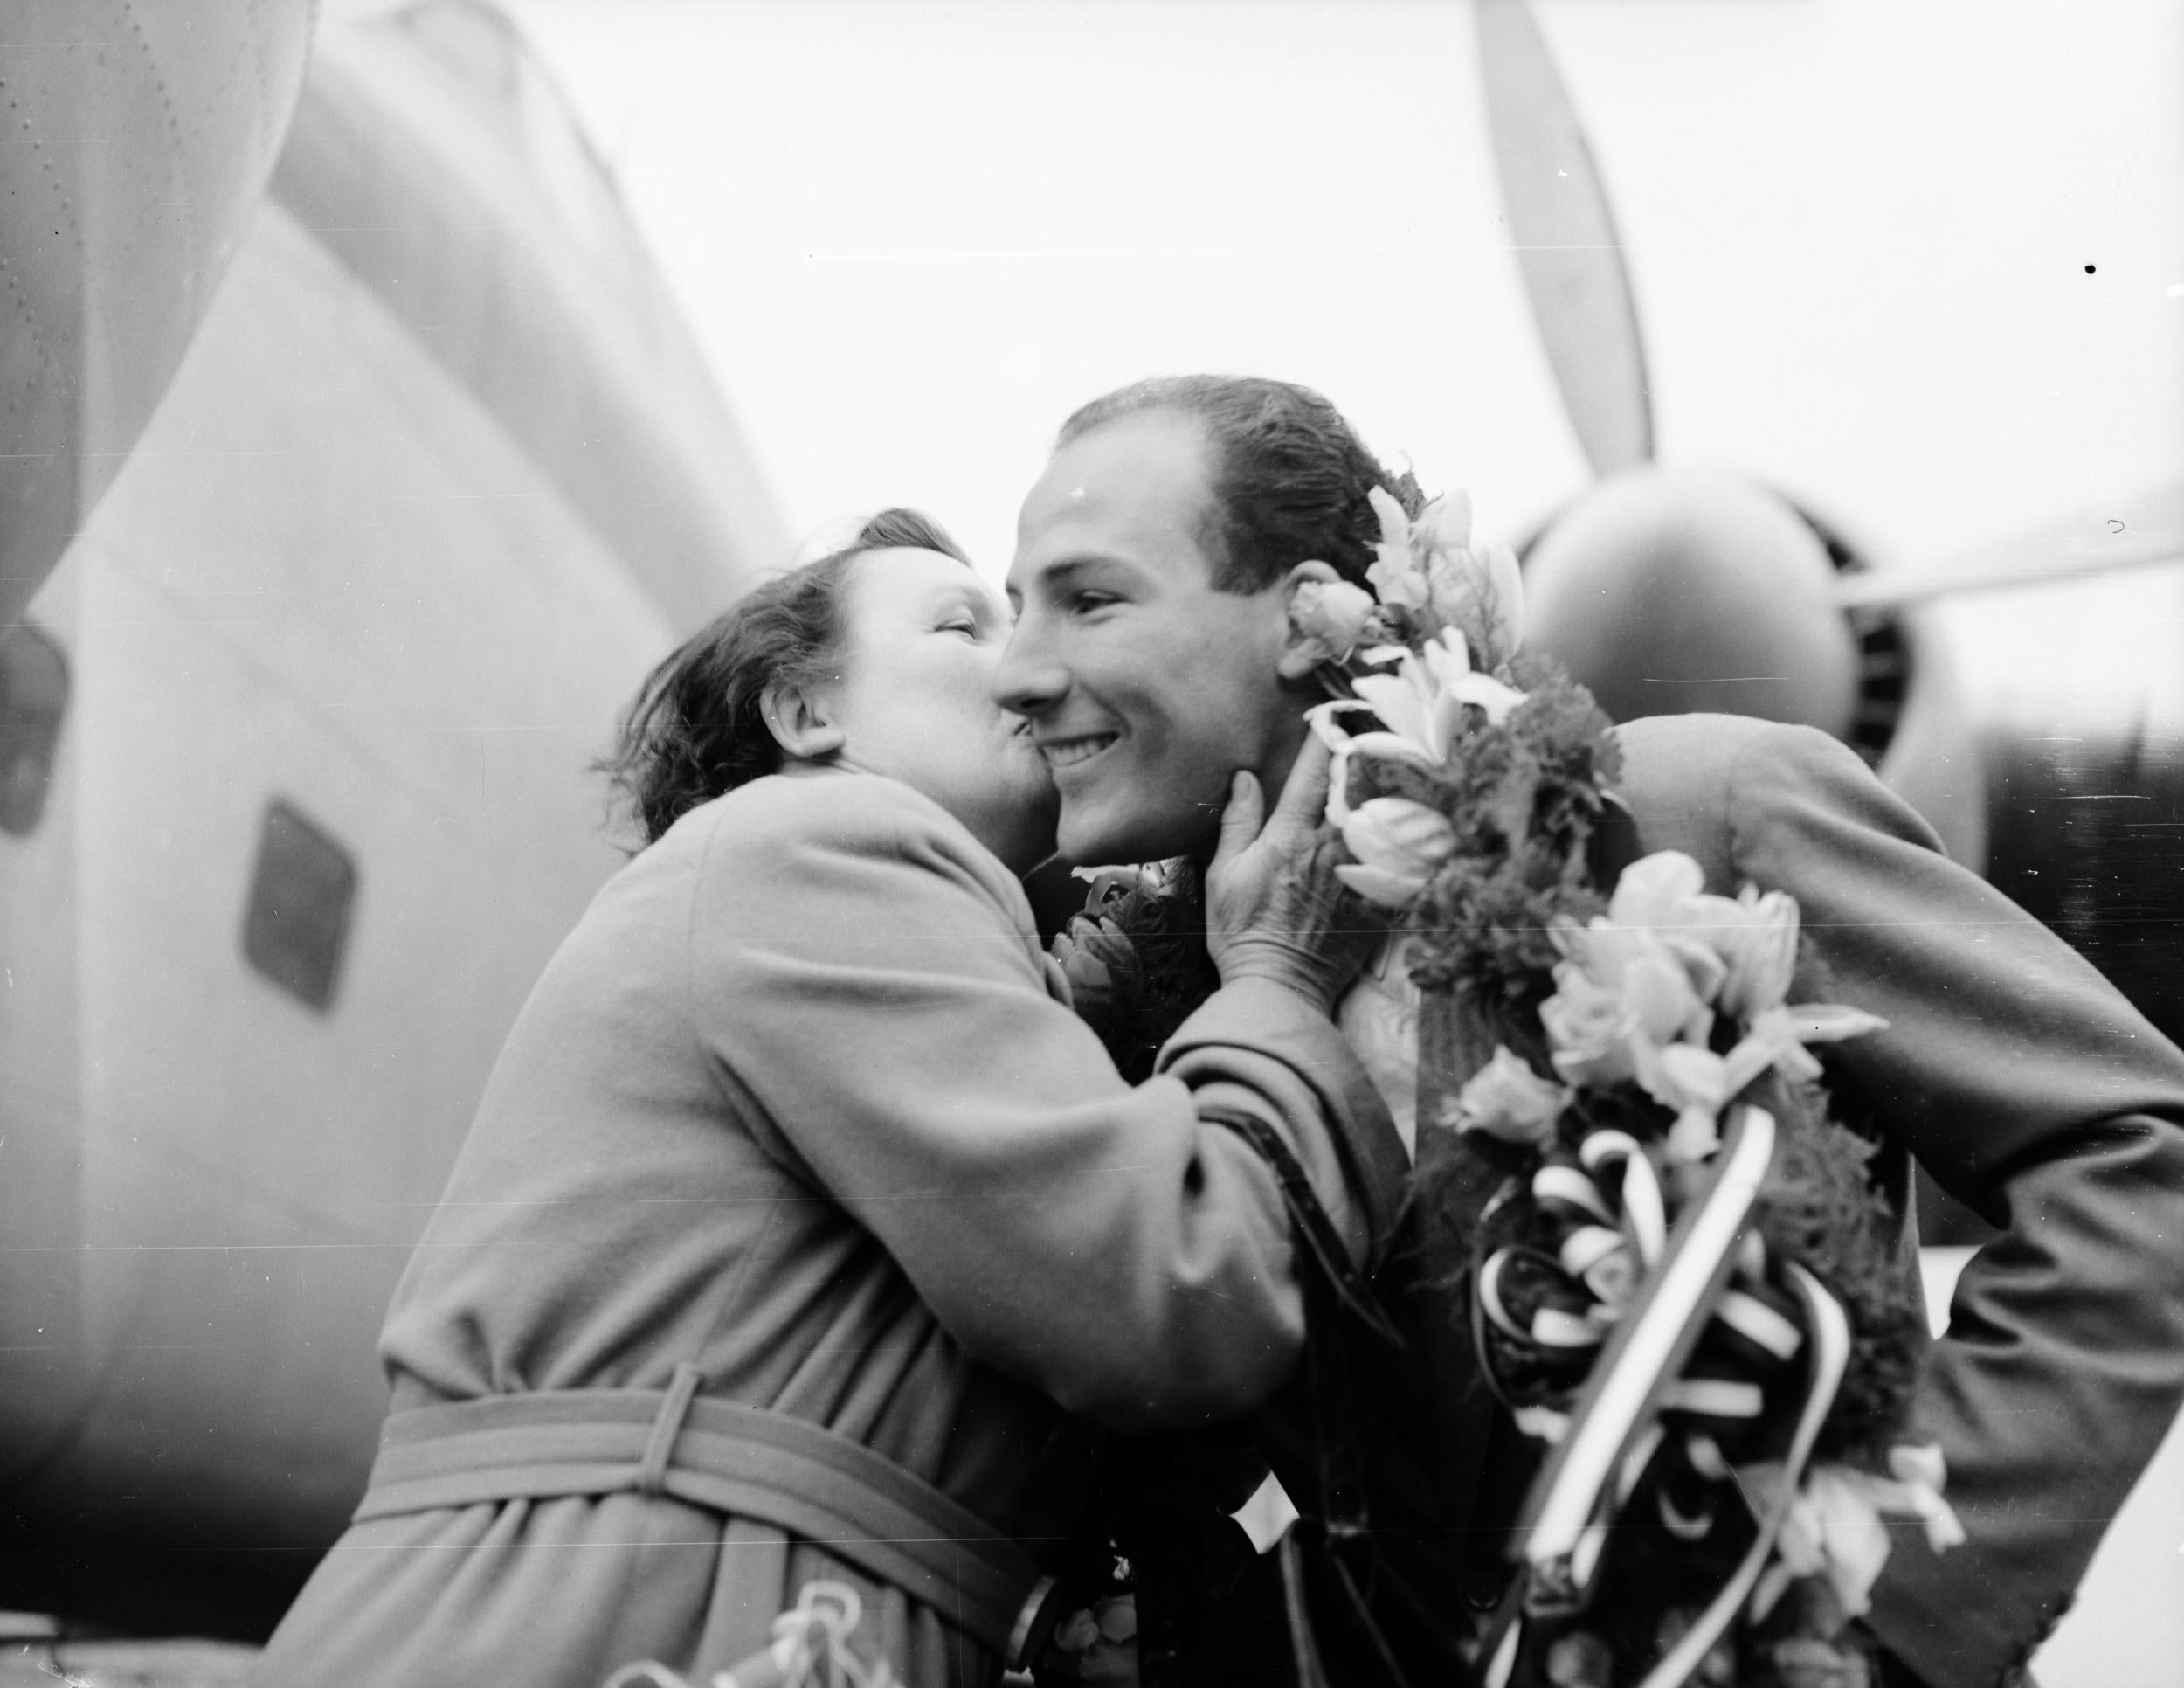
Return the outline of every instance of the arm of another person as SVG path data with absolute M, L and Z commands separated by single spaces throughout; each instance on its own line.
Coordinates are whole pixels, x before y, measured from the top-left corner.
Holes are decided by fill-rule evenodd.
M 1934 1685 L 1994 1683 L 2025 1657 L 2066 1603 L 2100 1538 L 2175 1416 L 2184 1383 L 2184 1058 L 2077 953 L 1982 880 L 1944 858 L 1925 826 L 1833 739 L 1782 728 L 1757 737 L 1735 760 L 1729 809 L 1736 872 L 1795 896 L 1834 998 L 1886 1016 L 1890 1029 L 1841 1046 L 1840 1059 L 1871 1095 L 1889 1132 L 1950 1191 L 2003 1229 L 1966 1268 L 1954 1297 L 1948 1336 L 1931 1351 L 1921 1381 L 1914 1429 L 1945 1449 L 1950 1497 L 1970 1534 L 1967 1545 L 1937 1559 L 1915 1528 L 1897 1530 L 1870 1622 L 1892 1650 Z
M 1246 1412 L 1280 1384 L 1301 1346 L 1304 1321 L 1282 1196 L 1267 1165 L 1220 1117 L 1249 1113 L 1282 1135 L 1359 1258 L 1372 1228 L 1337 1138 L 1393 1134 L 1364 1074 L 1323 1011 L 1271 979 L 1246 978 L 1219 992 L 1178 1034 L 1165 1072 L 1134 1090 L 1119 1078 L 1098 1040 L 1050 990 L 1019 887 L 940 810 L 890 781 L 846 776 L 804 782 L 795 823 L 743 839 L 722 832 L 702 874 L 692 933 L 695 1020 L 734 1099 L 777 1128 L 788 1152 L 887 1246 L 947 1329 L 972 1354 L 1036 1386 L 1067 1407 L 1123 1429 L 1180 1426 Z

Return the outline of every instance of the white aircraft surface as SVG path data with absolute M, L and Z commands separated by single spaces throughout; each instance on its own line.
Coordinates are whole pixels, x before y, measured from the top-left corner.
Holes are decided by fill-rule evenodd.
M 2184 246 L 2145 206 L 2182 207 L 2165 116 L 2077 223 L 2023 348 L 1951 339 L 1946 287 L 1907 273 L 1901 309 L 1800 208 L 1836 160 L 1767 138 L 1766 121 L 1841 125 L 1839 168 L 1900 222 L 1928 169 L 1939 220 L 2008 52 L 1897 3 L 1335 5 L 514 4 L 557 74 L 485 0 L 350 0 L 313 19 L 305 0 L 55 0 L 0 10 L 0 67 L 38 126 L 36 149 L 6 148 L 0 254 L 35 285 L 0 325 L 10 432 L 0 461 L 0 1604 L 155 1633 L 259 1635 L 359 1491 L 384 1401 L 371 1339 L 508 1022 L 543 960 L 616 861 L 586 765 L 649 661 L 788 548 L 771 487 L 842 503 L 972 501 L 966 530 L 990 562 L 1045 434 L 1076 399 L 1155 367 L 1238 363 L 1319 384 L 1429 472 L 1454 465 L 1510 508 L 1585 511 L 1586 485 L 1704 453 L 1788 502 L 1835 572 L 1835 611 L 1795 623 L 1786 660 L 1850 649 L 1853 693 L 1829 724 L 1874 758 L 1991 877 L 2092 954 L 2172 1035 L 2184 1027 L 2168 867 L 2184 790 L 2184 628 L 2176 613 L 2184 420 L 2148 411 L 2142 361 L 2178 372 L 2183 338 L 2127 288 L 2164 286 L 2184 313 Z M 2174 1688 L 2184 1656 L 2184 1441 L 2172 1434 L 2035 1667 L 2047 1688 Z M 47 1620 L 1 1621 L 0 1681 L 232 1681 L 248 1648 L 56 1642 Z M 1389 133 L 1418 141 L 1458 211 L 1376 201 Z M 2101 66 L 2056 60 L 2053 111 L 2027 89 L 2024 123 L 2081 122 Z M 734 132 L 743 77 L 794 93 L 803 117 Z M 1274 267 L 1290 339 L 1253 340 L 1251 279 Z M 572 118 L 556 79 L 600 135 L 639 123 L 619 180 Z M 1891 154 L 1906 99 L 1932 103 L 1932 156 Z M 1292 249 L 1298 204 L 1346 229 L 1334 253 Z M 1700 554 L 1683 591 L 1767 595 Z M 765 269 L 767 231 L 837 261 Z M 2056 342 L 2115 385 L 2117 431 Z M 1676 192 L 1703 169 L 1722 206 L 1711 222 Z M 1757 671 L 1711 647 L 1683 683 Z M 1997 650 L 2054 654 L 2013 686 Z M 1931 441 L 1932 508 L 1902 467 Z M 738 370 L 739 429 L 705 371 Z M 1922 260 L 1913 225 L 1872 264 Z M 1614 643 L 1596 684 L 1637 672 Z M 1134 163 L 1118 123 L 1162 142 Z M 1635 625 L 1617 607 L 1562 628 Z M 1929 1251 L 1937 1289 L 1962 1256 Z

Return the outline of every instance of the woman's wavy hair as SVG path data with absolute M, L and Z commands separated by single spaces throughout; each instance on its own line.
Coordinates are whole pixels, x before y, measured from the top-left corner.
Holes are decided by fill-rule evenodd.
M 1110 422 L 1151 412 L 1171 412 L 1198 421 L 1210 444 L 1215 511 L 1204 543 L 1216 567 L 1213 584 L 1220 591 L 1248 594 L 1277 584 L 1300 561 L 1320 560 L 1362 586 L 1381 529 L 1368 497 L 1374 487 L 1388 491 L 1413 516 L 1425 499 L 1412 474 L 1390 475 L 1330 401 L 1307 387 L 1266 378 L 1201 374 L 1148 378 L 1094 399 L 1070 416 L 1059 432 L 1057 448 Z
M 934 550 L 969 564 L 968 557 L 936 522 L 913 509 L 893 507 L 864 521 L 849 543 L 807 564 L 764 581 L 655 667 L 621 718 L 615 748 L 593 765 L 609 777 L 618 806 L 625 808 L 647 845 L 658 840 L 681 816 L 712 799 L 781 768 L 784 755 L 764 717 L 765 695 L 778 683 L 807 684 L 838 678 L 846 630 L 845 598 L 855 561 L 870 551 L 899 548 Z

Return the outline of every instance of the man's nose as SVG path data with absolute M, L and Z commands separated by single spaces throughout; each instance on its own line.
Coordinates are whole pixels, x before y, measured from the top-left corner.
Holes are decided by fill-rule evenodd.
M 1035 719 L 1050 711 L 1061 702 L 1069 686 L 1068 670 L 1055 660 L 1033 616 L 1028 612 L 1019 618 L 1010 636 L 995 672 L 994 695 L 1002 709 Z

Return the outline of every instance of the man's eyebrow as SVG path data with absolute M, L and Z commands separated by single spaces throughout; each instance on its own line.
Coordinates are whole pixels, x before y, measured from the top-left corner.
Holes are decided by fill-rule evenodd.
M 1062 557 L 1038 566 L 1028 582 L 1019 583 L 1013 569 L 1004 588 L 1010 604 L 1019 606 L 1027 591 L 1066 591 L 1080 576 L 1097 570 L 1130 567 L 1125 560 L 1100 553 Z
M 1037 572 L 1036 578 L 1041 585 L 1057 585 L 1066 586 L 1082 574 L 1103 567 L 1123 566 L 1118 559 L 1096 553 L 1093 554 L 1063 557 L 1042 567 Z

